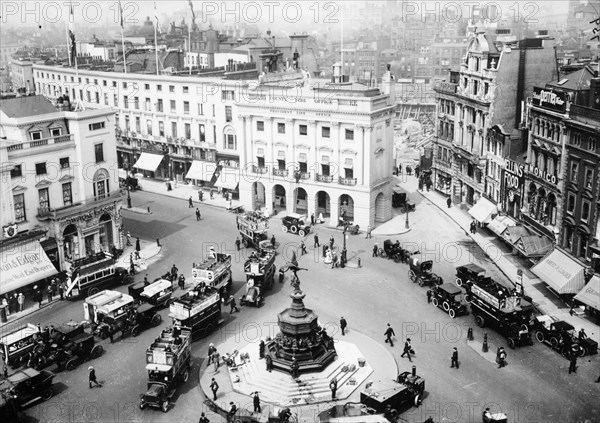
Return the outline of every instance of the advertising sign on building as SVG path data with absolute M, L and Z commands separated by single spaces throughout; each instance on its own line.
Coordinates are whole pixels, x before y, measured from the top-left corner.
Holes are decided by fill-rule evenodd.
M 504 176 L 503 180 L 504 184 L 506 190 L 513 190 L 520 191 L 520 189 L 523 185 L 524 179 L 524 165 L 520 164 L 509 159 L 505 159 L 504 168 Z
M 565 93 L 560 92 L 549 89 L 538 87 L 534 87 L 532 97 L 532 104 L 547 109 L 558 112 L 565 112 L 566 108 L 567 99 Z

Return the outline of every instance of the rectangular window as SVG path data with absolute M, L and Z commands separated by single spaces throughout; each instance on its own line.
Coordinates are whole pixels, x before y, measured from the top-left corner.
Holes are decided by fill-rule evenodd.
M 202 103 L 198 103 L 198 113 L 199 115 L 203 115 L 204 114 L 203 111 L 203 105 Z
M 226 149 L 236 149 L 236 142 L 235 135 L 231 134 L 225 134 L 224 147 Z
M 307 173 L 307 163 L 305 162 L 299 162 L 299 171 L 302 173 Z
M 582 209 L 581 216 L 581 220 L 587 222 L 589 218 L 590 214 L 590 202 L 585 200 L 583 200 L 582 203 Z
M 231 122 L 232 120 L 232 107 L 230 106 L 225 106 L 225 112 L 226 122 Z
M 49 189 L 47 188 L 43 188 L 38 190 L 39 204 L 39 208 L 44 211 L 48 211 L 50 208 L 49 193 Z
M 257 131 L 264 131 L 264 121 L 257 121 Z
M 144 110 L 147 111 L 151 111 L 151 102 L 150 98 L 145 98 L 145 105 Z
M 117 87 L 117 82 L 116 81 L 112 81 L 112 87 L 116 87 L 115 88 Z M 81 82 L 80 80 L 79 82 Z
M 234 91 L 228 90 L 223 90 L 222 93 L 222 100 L 234 100 Z
M 173 113 L 177 112 L 176 111 L 176 101 L 174 100 L 170 100 L 170 111 Z
M 265 166 L 265 161 L 264 157 L 257 157 L 257 166 L 260 168 L 264 168 Z
M 280 134 L 285 134 L 285 123 L 279 123 L 277 125 L 279 135 Z
M 344 170 L 345 172 L 345 176 L 343 176 L 347 179 L 353 179 L 353 169 L 349 168 L 345 168 Z
M 187 86 L 183 86 L 183 93 L 188 93 L 189 91 L 189 87 Z
M 40 131 L 32 131 L 28 134 L 30 134 L 30 140 L 32 140 L 33 141 L 42 139 L 42 132 Z
M 118 96 L 119 95 L 115 94 L 113 96 L 113 103 L 114 107 L 118 107 Z
M 57 137 L 61 136 L 61 129 L 59 128 L 53 128 L 55 129 L 51 129 L 50 132 L 52 137 Z
M 588 189 L 592 189 L 593 187 L 593 169 L 586 167 L 585 170 L 585 188 Z
M 103 95 L 104 99 L 104 105 L 108 106 L 109 104 L 109 100 L 108 93 L 104 93 Z
M 174 93 L 175 91 L 175 86 L 171 85 L 169 87 L 169 92 Z
M 281 170 L 285 170 L 286 166 L 286 162 L 285 159 L 278 159 L 278 169 Z
M 212 117 L 215 117 L 216 111 L 214 103 L 212 106 Z
M 185 134 L 185 138 L 189 140 L 190 138 L 191 140 L 191 124 L 187 123 L 186 122 L 184 126 Z
M 330 174 L 330 168 L 329 164 L 321 164 L 322 171 L 322 175 L 325 176 L 329 176 Z
M 70 167 L 70 164 L 69 157 L 59 158 L 60 168 L 62 169 L 66 169 Z
M 571 165 L 571 171 L 570 178 L 572 182 L 577 182 L 578 178 L 578 163 L 574 162 L 572 162 Z
M 157 90 L 158 92 L 162 92 L 162 85 L 158 84 L 157 86 Z
M 150 84 L 145 84 L 145 90 L 150 90 Z
M 139 116 L 136 116 L 135 119 L 135 123 L 136 133 L 141 133 L 141 120 Z
M 125 89 L 127 89 L 127 82 L 122 82 L 122 87 Z
M 123 96 L 123 100 L 124 108 L 127 109 L 129 107 L 128 102 L 128 96 L 124 95 L 126 96 Z
M 98 105 L 100 103 L 100 99 L 99 92 L 95 92 L 95 101 Z
M 199 124 L 199 140 L 200 142 L 204 142 L 206 141 L 205 126 L 204 124 Z
M 571 214 L 573 214 L 573 213 L 575 209 L 576 198 L 574 194 L 570 193 L 568 195 L 567 208 L 567 212 Z
M 330 138 L 330 127 L 322 127 L 322 137 L 325 138 Z
M 25 199 L 24 194 L 18 194 L 13 196 L 14 209 L 15 217 L 15 222 L 18 223 L 26 221 L 26 216 Z
M 137 97 L 134 97 L 134 107 L 137 111 L 139 108 L 139 97 L 135 96 Z
M 163 137 L 165 136 L 164 127 L 164 123 L 163 121 L 159 121 L 159 136 Z
M 147 126 L 146 130 L 148 135 L 152 135 L 152 120 L 148 119 L 147 122 Z
M 302 135 L 307 135 L 307 125 L 299 125 L 299 134 Z
M 103 145 L 104 144 L 100 143 L 94 145 L 95 157 L 96 163 L 104 162 Z
M 44 162 L 42 163 L 36 163 L 35 168 L 36 166 L 36 175 L 45 175 L 47 172 L 46 167 L 46 163 Z
M 178 137 L 177 136 L 177 123 L 175 122 L 171 122 L 171 136 L 174 138 Z
M 354 140 L 354 130 L 346 129 L 345 132 L 345 140 Z
M 22 165 L 15 165 L 11 171 L 11 178 L 21 177 L 22 175 Z
M 190 105 L 188 101 L 184 101 L 183 103 L 184 109 L 184 114 L 189 114 L 190 112 L 190 107 L 189 107 Z
M 72 191 L 71 182 L 62 184 L 63 202 L 65 206 L 71 205 L 72 203 Z
M 157 112 L 163 112 L 163 101 L 162 99 L 158 99 L 156 106 L 157 104 Z
M 89 131 L 93 131 L 105 128 L 105 122 L 101 121 L 103 122 L 96 122 L 88 125 L 88 127 Z

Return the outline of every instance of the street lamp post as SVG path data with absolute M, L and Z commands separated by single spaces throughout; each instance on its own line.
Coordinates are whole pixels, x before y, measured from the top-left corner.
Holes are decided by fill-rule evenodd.
M 349 224 L 345 223 L 343 233 L 343 248 L 341 253 L 340 266 L 342 268 L 344 268 L 347 261 L 347 253 L 346 242 L 348 225 Z
M 128 183 L 126 187 L 127 191 L 127 208 L 131 209 L 132 207 L 132 203 L 130 193 L 130 186 Z
M 408 201 L 405 205 L 406 209 L 406 213 L 405 228 L 408 229 L 409 229 L 409 208 Z

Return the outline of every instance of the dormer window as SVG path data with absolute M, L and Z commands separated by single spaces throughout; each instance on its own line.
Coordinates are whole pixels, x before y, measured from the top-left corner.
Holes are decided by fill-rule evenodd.
M 30 131 L 29 136 L 30 134 L 30 140 L 33 141 L 42 139 L 42 131 Z
M 61 136 L 61 128 L 50 129 L 51 135 L 53 137 L 57 137 Z

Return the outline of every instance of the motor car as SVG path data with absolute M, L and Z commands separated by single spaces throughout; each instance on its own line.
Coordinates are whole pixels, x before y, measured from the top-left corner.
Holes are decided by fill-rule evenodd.
M 597 354 L 598 350 L 598 343 L 590 338 L 580 339 L 571 324 L 560 320 L 556 316 L 543 315 L 533 317 L 531 323 L 532 330 L 535 330 L 535 337 L 538 342 L 548 344 L 567 358 L 573 350 L 580 356 Z
M 21 408 L 40 399 L 47 400 L 53 396 L 52 383 L 55 376 L 54 373 L 44 370 L 40 371 L 30 368 L 24 368 L 13 373 L 3 382 L 0 388 L 3 397 L 14 401 L 17 406 Z
M 73 339 L 73 341 L 67 344 L 61 349 L 59 349 L 59 355 L 56 360 L 60 361 L 59 366 L 68 370 L 74 370 L 79 365 L 85 361 L 94 359 L 100 357 L 104 350 L 102 346 L 95 343 L 95 339 L 93 334 L 84 333 Z
M 472 263 L 456 267 L 456 283 L 460 288 L 465 283 L 472 280 L 476 280 L 485 277 L 486 270 L 475 264 Z
M 310 224 L 306 224 L 307 216 L 293 213 L 295 214 L 290 214 L 282 218 L 282 232 L 290 232 L 293 234 L 297 234 L 303 237 L 309 233 L 311 229 Z
M 408 275 L 411 281 L 420 285 L 418 286 L 431 285 L 440 285 L 444 283 L 442 277 L 432 272 L 433 265 L 433 261 L 422 261 L 415 257 L 411 257 L 408 261 L 409 267 Z
M 448 313 L 451 318 L 455 318 L 457 316 L 468 314 L 467 306 L 461 302 L 460 295 L 462 295 L 462 291 L 454 285 L 447 283 L 439 285 L 434 285 L 431 289 L 431 303 L 435 306 L 441 308 Z
M 27 362 L 30 353 L 36 345 L 35 339 L 39 336 L 40 332 L 39 328 L 35 324 L 27 323 L 10 332 L 9 331 L 3 332 L 2 336 L 0 339 L 0 354 L 4 363 L 9 367 L 14 368 Z

